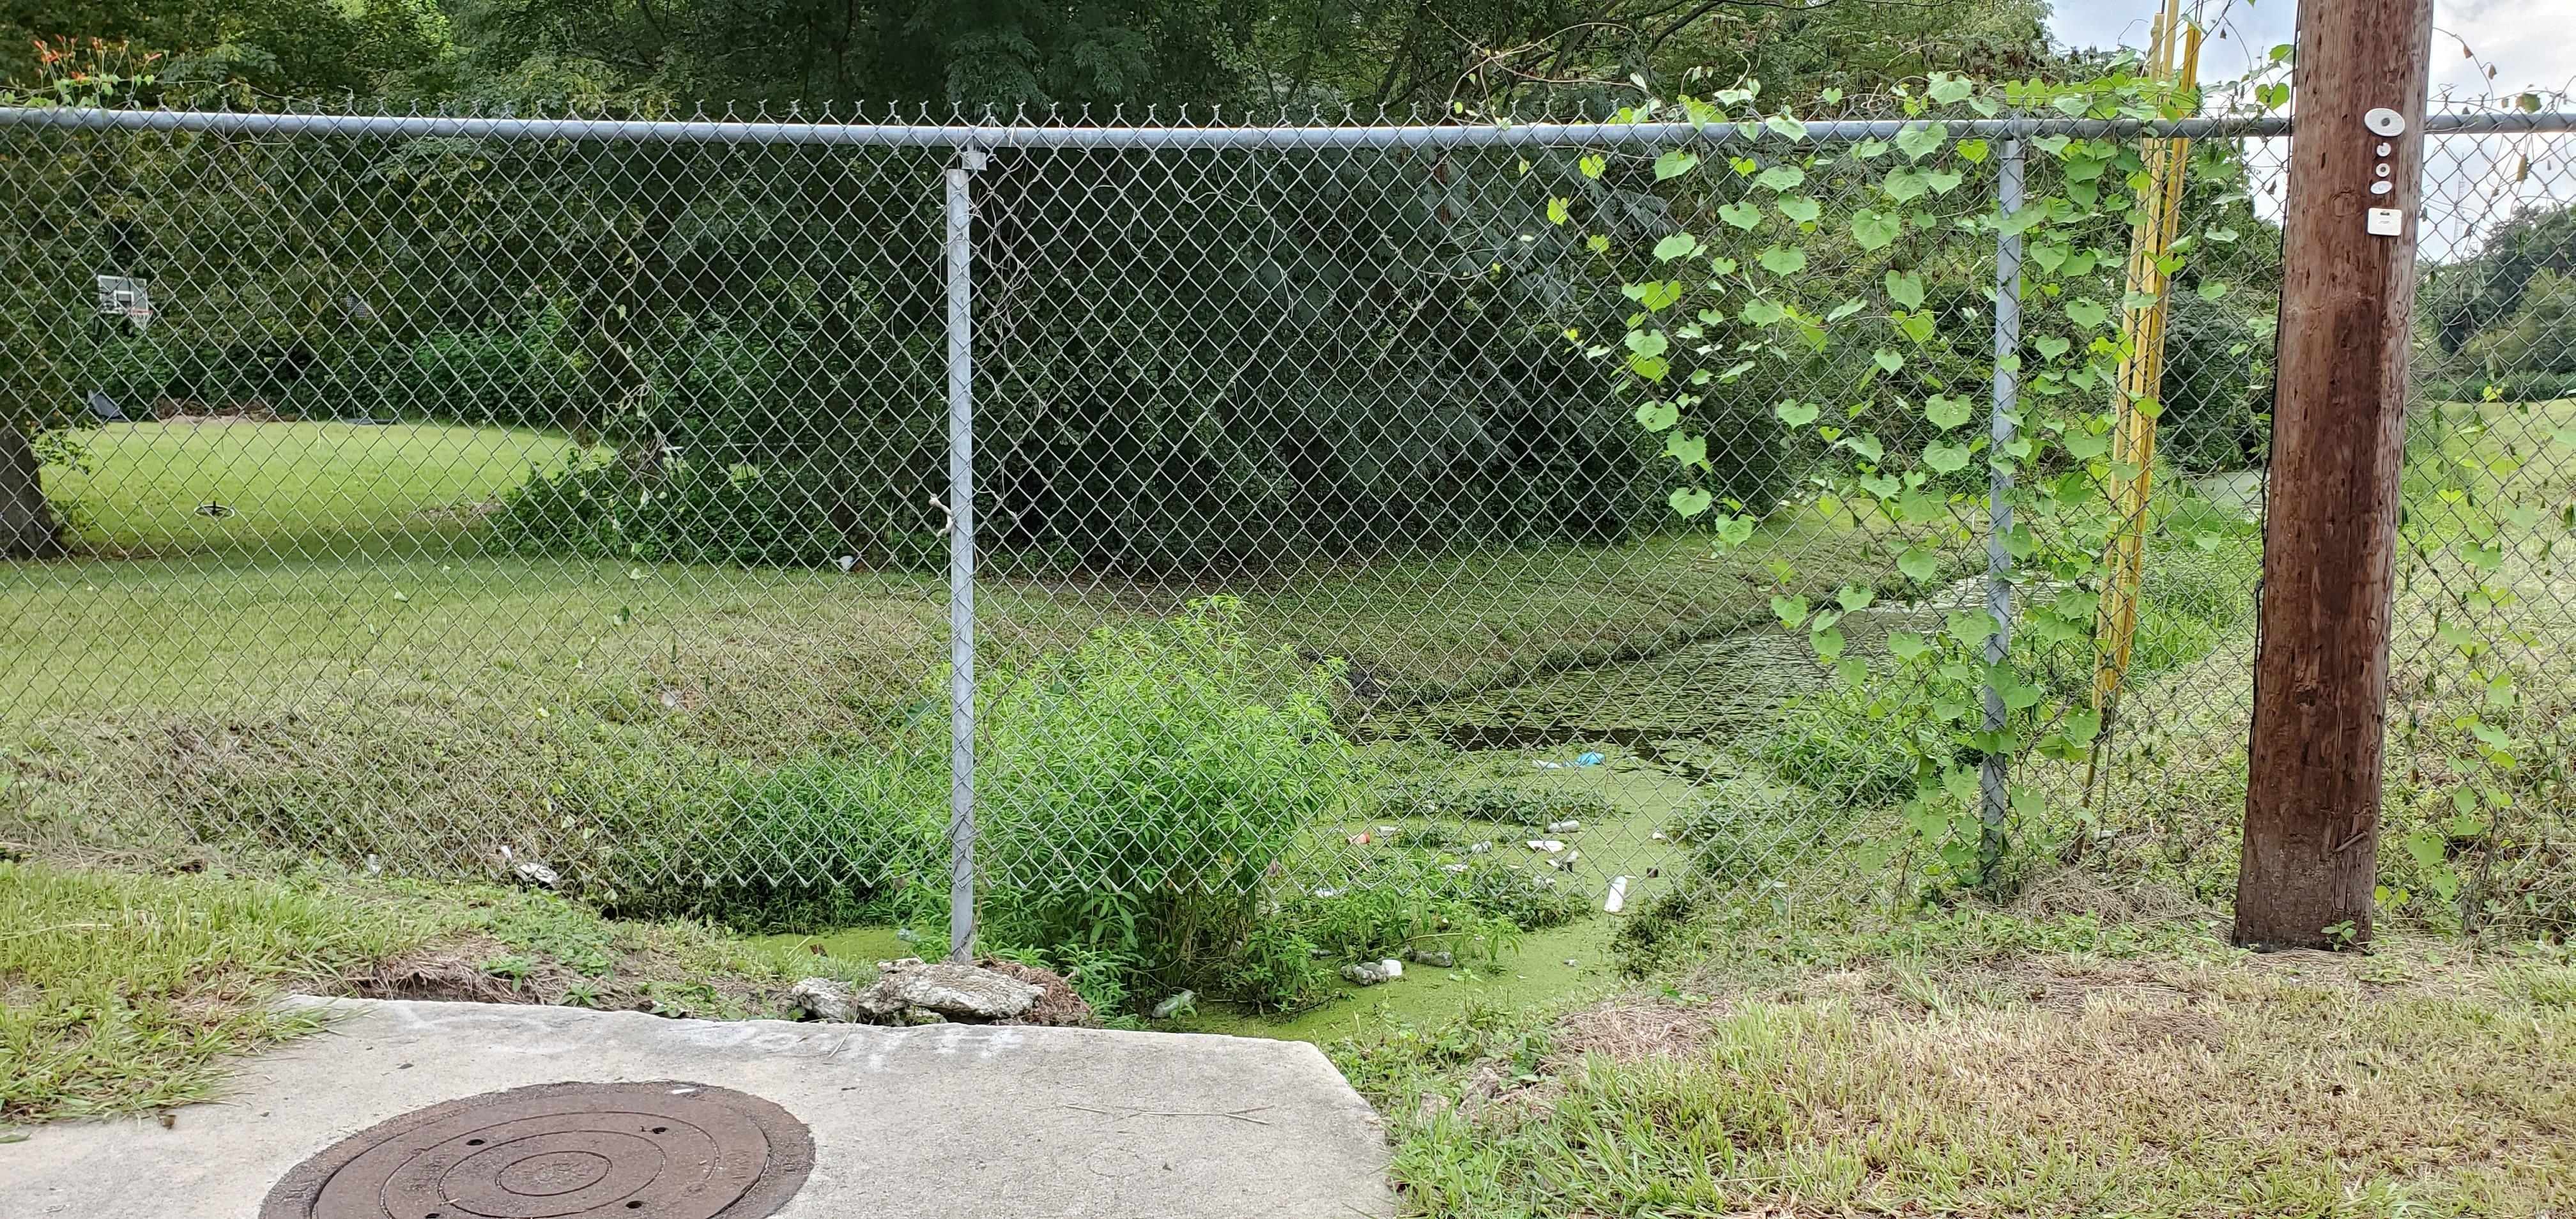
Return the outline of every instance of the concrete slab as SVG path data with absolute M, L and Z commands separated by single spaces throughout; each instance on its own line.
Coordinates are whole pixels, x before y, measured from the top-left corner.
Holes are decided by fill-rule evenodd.
M 1384 1177 L 1387 1147 L 1378 1117 L 1311 1044 L 1163 1033 L 951 1025 L 896 1029 L 767 1021 L 720 1023 L 566 1008 L 316 999 L 346 1013 L 330 1030 L 249 1062 L 226 1100 L 178 1110 L 170 1129 L 153 1120 L 45 1125 L 0 1153 L 0 1219 L 254 1219 L 271 1186 L 300 1161 L 375 1123 L 443 1101 L 540 1083 L 687 1080 L 740 1090 L 778 1103 L 811 1128 L 817 1163 L 782 1219 L 1074 1217 L 1335 1217 L 1388 1215 L 1396 1210 Z

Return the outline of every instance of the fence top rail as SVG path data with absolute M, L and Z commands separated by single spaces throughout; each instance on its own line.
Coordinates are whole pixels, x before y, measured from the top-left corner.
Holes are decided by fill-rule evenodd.
M 853 123 L 399 114 L 261 112 L 0 106 L 0 127 L 276 135 L 493 138 L 518 140 L 833 145 L 946 148 L 1175 149 L 1205 148 L 1346 149 L 1572 146 L 1664 146 L 1787 139 L 1766 127 L 1734 123 L 1563 122 L 1423 124 L 1087 125 L 1026 121 L 979 123 Z M 2044 117 L 1943 120 L 1953 134 L 1993 138 L 2059 135 L 2085 138 L 2151 133 L 2198 139 L 2282 136 L 2293 128 L 2287 116 L 2196 118 L 2165 123 Z M 2481 135 L 2576 132 L 2576 111 L 2434 114 L 2426 120 L 2429 135 Z M 1831 144 L 1889 138 L 1923 119 L 1820 120 L 1804 124 L 1804 138 Z

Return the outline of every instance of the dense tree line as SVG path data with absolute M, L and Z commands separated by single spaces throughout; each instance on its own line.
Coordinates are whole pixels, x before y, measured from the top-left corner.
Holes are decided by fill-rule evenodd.
M 1853 92 L 1938 70 L 2027 76 L 2048 64 L 2042 0 L 1095 0 L 1077 4 L 977 0 L 0 0 L 0 76 L 25 86 L 49 75 L 38 47 L 98 39 L 183 96 L 233 89 L 246 96 L 379 95 L 419 100 L 471 99 L 616 105 L 975 106 L 1445 108 L 1455 101 L 1496 108 L 1599 101 L 1612 95 L 1600 82 L 1659 81 L 1692 67 L 1757 78 L 1796 95 L 1837 87 Z

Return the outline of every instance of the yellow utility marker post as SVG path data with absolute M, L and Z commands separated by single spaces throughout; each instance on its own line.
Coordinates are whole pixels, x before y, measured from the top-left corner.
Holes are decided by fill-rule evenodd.
M 2114 464 L 2110 499 L 2118 516 L 2105 550 L 2105 580 L 2095 630 L 2097 661 L 2092 694 L 2092 708 L 2105 719 L 2105 733 L 2095 744 L 2096 760 L 2130 663 L 2142 583 L 2163 360 L 2170 250 L 2177 233 L 2190 140 L 2169 138 L 2144 141 L 2145 207 L 2135 227 L 2128 261 L 2123 316 L 2124 353 L 2118 370 L 2117 411 L 2110 453 Z M 2184 22 L 2178 0 L 2170 0 L 2156 23 L 2149 53 L 2149 70 L 2169 82 L 2168 98 L 2195 88 L 2201 33 L 2196 21 Z M 2089 800 L 2094 768 L 2089 765 L 2085 791 Z

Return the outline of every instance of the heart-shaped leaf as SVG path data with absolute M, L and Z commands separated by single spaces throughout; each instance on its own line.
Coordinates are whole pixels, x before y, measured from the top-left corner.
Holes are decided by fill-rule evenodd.
M 1606 169 L 1606 160 L 1601 154 L 1590 154 L 1579 159 L 1578 164 L 1579 171 L 1588 178 L 1599 179 Z
M 1637 301 L 1649 311 L 1658 311 L 1668 308 L 1679 301 L 1684 291 L 1684 285 L 1678 280 L 1662 280 L 1624 285 L 1622 289 L 1623 295 Z
M 2069 319 L 2082 329 L 2091 330 L 2100 326 L 2110 316 L 2108 307 L 2089 298 L 2080 298 L 2070 301 L 2063 307 Z
M 1896 566 L 1900 572 L 1918 584 L 1928 584 L 1939 574 L 1940 564 L 1938 557 L 1931 552 L 1920 547 L 1914 547 L 1899 555 L 1896 561 Z M 1891 636 L 1891 646 L 1895 643 Z
M 1925 466 L 1939 473 L 1948 474 L 1966 467 L 1971 455 L 1967 445 L 1954 445 L 1936 440 L 1927 444 L 1921 456 Z
M 1668 261 L 1697 254 L 1702 246 L 1699 239 L 1688 233 L 1677 233 L 1665 237 L 1658 241 L 1652 250 L 1654 257 L 1660 261 Z
M 1808 264 L 1806 255 L 1802 249 L 1775 245 L 1761 252 L 1757 260 L 1763 268 L 1775 275 L 1786 277 L 1804 270 Z
M 1906 202 L 1923 196 L 1928 190 L 1922 171 L 1908 169 L 1891 172 L 1882 180 L 1881 189 L 1890 197 L 1899 202 Z
M 1695 153 L 1677 149 L 1666 151 L 1657 156 L 1654 165 L 1655 178 L 1660 181 L 1680 176 L 1697 167 L 1699 159 Z
M 1955 104 L 1967 98 L 1974 90 L 1973 84 L 1967 77 L 1946 73 L 1935 73 L 1932 78 L 1928 91 L 1934 101 L 1944 104 Z
M 1954 429 L 1968 422 L 1972 415 L 1971 404 L 1968 399 L 1934 394 L 1926 401 L 1926 416 L 1934 424 L 1945 431 Z
M 2071 345 L 2068 340 L 2057 336 L 2044 336 L 2035 340 L 2033 346 L 2046 360 L 2054 361 L 2062 356 L 2069 350 Z
M 1762 221 L 1761 209 L 1747 200 L 1720 206 L 1717 210 L 1721 220 L 1740 229 L 1750 231 Z
M 1962 174 L 1956 171 L 1934 170 L 1923 171 L 1923 182 L 1936 194 L 1946 194 L 1960 185 L 1963 180 Z
M 1703 464 L 1706 460 L 1707 440 L 1706 436 L 1686 436 L 1677 430 L 1667 436 L 1665 454 L 1685 466 Z
M 1922 278 L 1918 272 L 1889 270 L 1884 276 L 1883 285 L 1887 295 L 1897 305 L 1908 310 L 1920 308 L 1926 299 Z
M 1901 662 L 1911 662 L 1930 651 L 1931 644 L 1919 634 L 1906 631 L 1897 631 L 1888 633 L 1885 641 L 1888 649 Z
M 1885 372 L 1894 373 L 1902 369 L 1905 363 L 1905 356 L 1883 348 L 1874 352 L 1872 358 L 1874 363 Z
M 1796 165 L 1781 164 L 1769 167 L 1754 179 L 1760 184 L 1778 192 L 1785 192 L 1803 184 L 1806 178 L 1804 170 Z
M 1810 613 L 1810 607 L 1803 596 L 1784 596 L 1776 595 L 1770 598 L 1770 606 L 1785 628 L 1795 629 L 1804 624 Z
M 1748 514 L 1724 517 L 1717 524 L 1716 535 L 1720 544 L 1727 546 L 1740 545 L 1751 537 L 1756 520 Z
M 1929 344 L 1935 332 L 1935 317 L 1929 309 L 1907 313 L 1900 313 L 1893 317 L 1900 332 L 1919 345 Z
M 1792 400 L 1784 400 L 1775 407 L 1775 415 L 1785 424 L 1793 428 L 1804 427 L 1814 422 L 1820 416 L 1820 408 L 1816 404 Z
M 1634 330 L 1624 336 L 1624 344 L 1630 351 L 1643 356 L 1653 356 L 1665 354 L 1670 348 L 1670 337 L 1663 332 L 1655 330 Z
M 1794 196 L 1781 199 L 1777 204 L 1783 216 L 1797 223 L 1812 223 L 1821 216 L 1821 203 L 1814 198 L 1807 196 Z
M 1803 123 L 1787 115 L 1776 115 L 1766 119 L 1764 125 L 1771 131 L 1793 141 L 1804 140 L 1809 132 Z
M 1906 125 L 1895 138 L 1895 145 L 1911 161 L 1917 161 L 1941 147 L 1947 138 L 1946 126 L 1938 122 L 1918 122 Z
M 1851 221 L 1851 228 L 1855 241 L 1865 250 L 1877 250 L 1890 244 L 1902 233 L 1901 217 L 1895 213 L 1883 214 L 1871 209 L 1863 208 L 1855 212 Z
M 1680 416 L 1679 407 L 1673 403 L 1661 401 L 1651 401 L 1641 405 L 1636 409 L 1635 416 L 1640 425 L 1650 432 L 1661 432 L 1676 425 Z
M 1713 496 L 1707 491 L 1696 488 L 1683 487 L 1674 489 L 1668 497 L 1668 506 L 1685 518 L 1694 518 L 1708 511 L 1713 502 Z
M 1570 215 L 1570 203 L 1565 198 L 1552 198 L 1548 202 L 1546 212 L 1548 220 L 1553 224 L 1562 225 L 1568 222 Z
M 1750 325 L 1767 326 L 1778 324 L 1786 315 L 1786 311 L 1779 305 L 1770 301 L 1758 298 L 1745 303 L 1738 315 L 1738 320 Z
M 1874 602 L 1876 593 L 1871 589 L 1864 586 L 1853 584 L 1842 587 L 1836 594 L 1836 600 L 1847 612 L 1856 612 L 1865 608 Z

